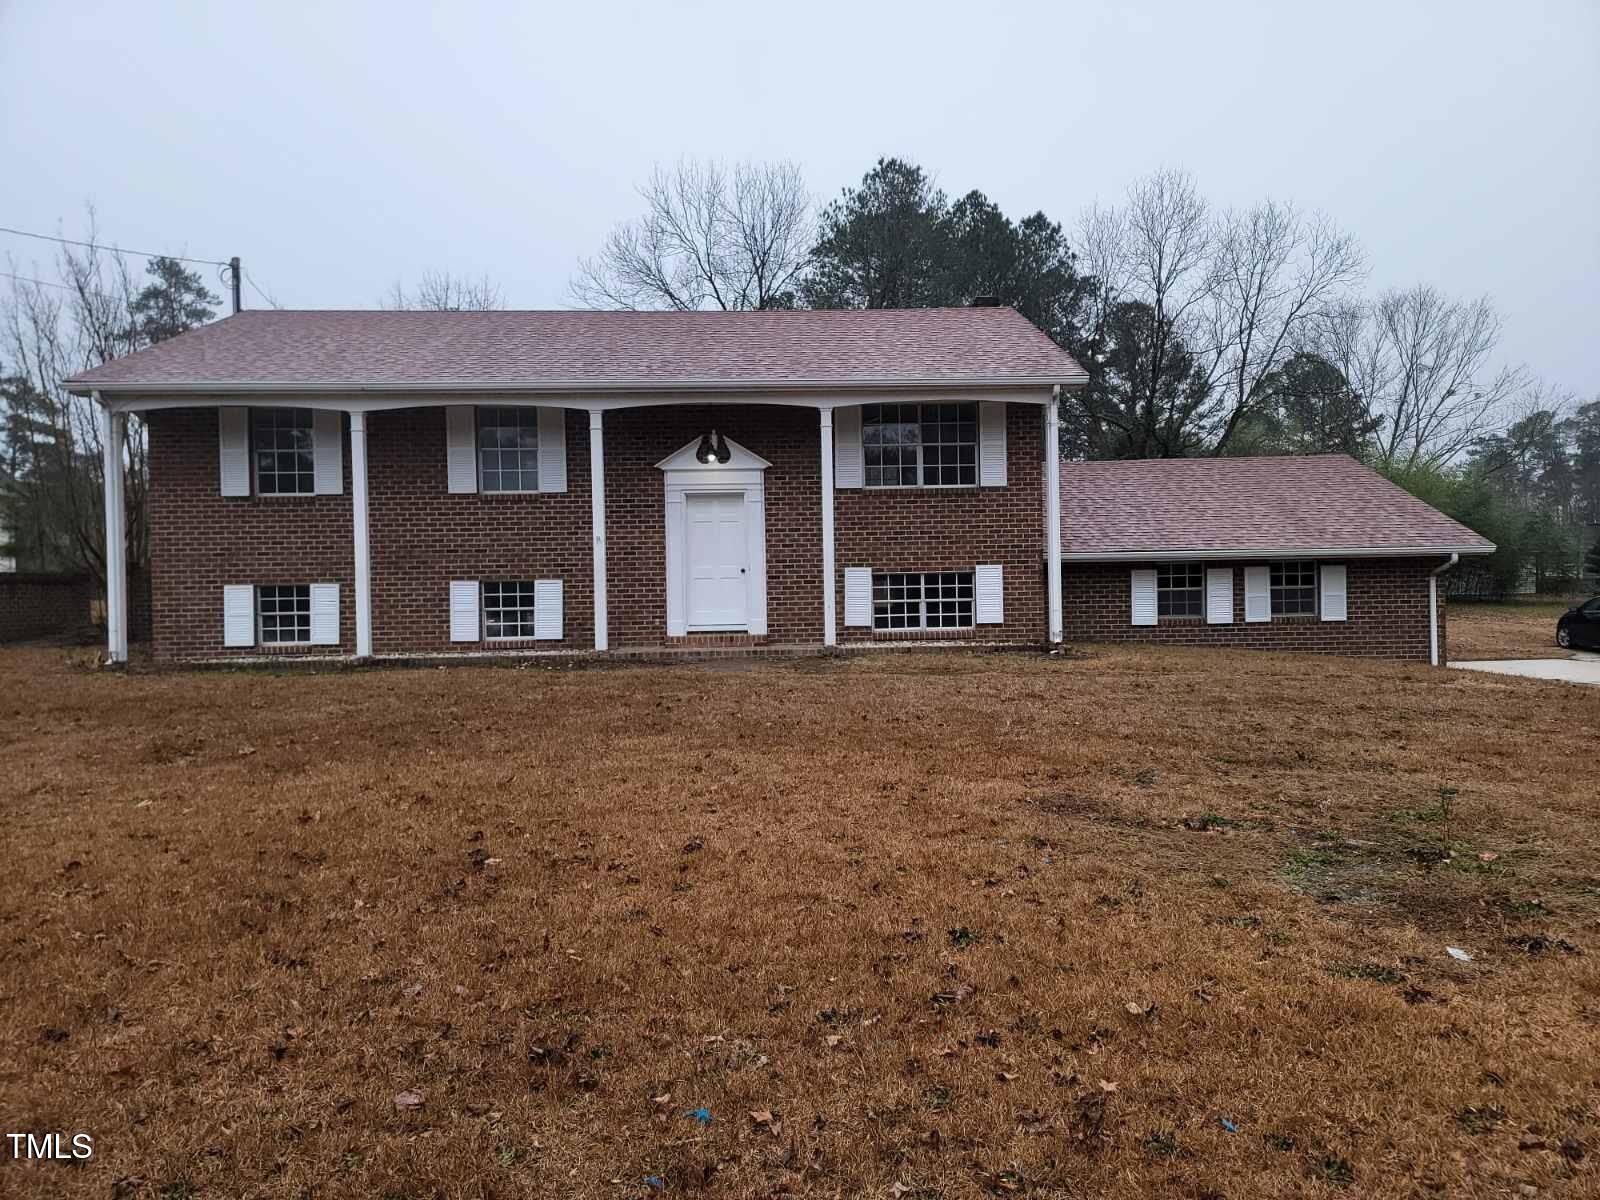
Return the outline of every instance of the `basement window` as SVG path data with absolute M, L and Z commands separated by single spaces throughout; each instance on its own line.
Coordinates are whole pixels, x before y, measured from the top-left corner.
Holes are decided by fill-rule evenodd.
M 538 409 L 530 407 L 484 407 L 478 409 L 478 445 L 480 487 L 483 492 L 538 492 Z
M 1317 611 L 1317 565 L 1314 560 L 1272 563 L 1270 567 L 1271 613 L 1273 617 L 1303 615 L 1314 616 Z
M 311 606 L 309 585 L 277 586 L 262 586 L 257 589 L 258 638 L 260 645 L 308 645 L 311 641 Z
M 1157 565 L 1157 618 L 1175 618 L 1198 617 L 1203 614 L 1203 571 L 1199 563 L 1178 563 Z
M 971 628 L 974 623 L 974 572 L 908 573 L 873 573 L 873 629 L 879 631 Z
M 315 493 L 313 415 L 310 409 L 263 408 L 252 410 L 252 435 L 256 472 L 257 495 L 310 495 Z
M 862 441 L 866 487 L 930 487 L 975 486 L 977 482 L 977 405 L 973 403 L 897 404 L 869 405 L 863 407 Z
M 483 590 L 482 601 L 486 640 L 531 639 L 535 637 L 535 583 L 529 582 L 487 582 L 482 585 Z

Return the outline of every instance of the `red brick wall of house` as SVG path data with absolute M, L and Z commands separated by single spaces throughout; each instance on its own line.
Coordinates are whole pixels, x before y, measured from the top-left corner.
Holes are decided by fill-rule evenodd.
M 0 642 L 15 641 L 78 630 L 88 625 L 91 619 L 91 601 L 100 591 L 92 578 L 80 575 L 22 572 L 0 572 Z
M 367 415 L 374 653 L 430 654 L 482 649 L 588 649 L 593 647 L 588 415 L 574 409 L 566 413 L 568 491 L 533 495 L 450 494 L 446 487 L 445 410 L 423 407 Z M 820 643 L 822 635 L 819 416 L 813 408 L 754 406 L 667 406 L 616 410 L 605 414 L 609 636 L 614 649 L 666 643 L 664 479 L 655 464 L 714 427 L 765 459 L 768 642 Z M 343 496 L 224 499 L 219 493 L 216 411 L 193 408 L 150 413 L 151 519 L 155 654 L 166 659 L 258 655 L 264 650 L 222 648 L 222 585 L 339 582 L 342 653 L 354 653 L 352 536 L 347 432 Z M 1014 404 L 1008 408 L 1008 488 L 839 492 L 835 500 L 840 639 L 872 638 L 870 631 L 843 628 L 843 567 L 946 571 L 995 561 L 1005 566 L 1005 625 L 980 627 L 964 636 L 1035 643 L 1046 637 L 1039 408 Z M 452 579 L 563 579 L 563 639 L 555 641 L 477 644 L 449 642 L 448 586 Z M 332 647 L 274 648 L 274 654 L 329 653 Z
M 766 527 L 768 642 L 820 642 L 822 636 L 820 422 L 816 409 L 774 405 L 754 406 L 670 406 L 616 410 L 605 414 L 608 607 L 611 644 L 617 648 L 663 645 L 666 635 L 665 480 L 655 464 L 714 429 L 770 463 L 763 480 Z
M 1156 626 L 1131 625 L 1131 569 L 1149 564 L 1067 562 L 1063 564 L 1064 634 L 1067 642 L 1101 642 L 1124 641 L 1325 653 L 1428 661 L 1429 653 L 1428 608 L 1428 573 L 1445 559 L 1347 559 L 1347 621 L 1326 623 L 1315 617 L 1277 617 L 1266 623 L 1244 623 L 1243 562 L 1233 564 L 1205 563 L 1207 567 L 1227 565 L 1233 570 L 1234 624 L 1209 626 L 1203 618 L 1164 619 Z M 1445 661 L 1445 603 L 1441 592 L 1438 605 L 1441 661 Z
M 485 650 L 593 649 L 592 534 L 587 412 L 566 410 L 567 491 L 558 493 L 502 494 L 486 493 L 450 494 L 447 485 L 446 409 L 436 407 L 377 412 L 368 415 L 369 532 L 372 561 L 373 646 L 374 654 L 430 654 Z M 449 641 L 449 585 L 452 580 L 523 581 L 554 578 L 563 580 L 562 640 L 456 643 Z
M 836 492 L 836 611 L 841 642 L 939 639 L 1044 643 L 1048 636 L 1045 575 L 1044 502 L 1041 469 L 1043 409 L 1036 405 L 1007 404 L 1007 486 L 1003 488 L 857 489 Z M 1005 624 L 954 631 L 877 635 L 869 628 L 844 626 L 844 568 L 869 567 L 876 571 L 970 570 L 977 564 L 996 564 L 1003 566 Z
M 223 586 L 229 584 L 303 584 L 336 582 L 340 585 L 341 646 L 273 648 L 273 655 L 354 653 L 352 525 L 347 431 L 344 448 L 344 494 L 335 496 L 223 497 L 220 493 L 218 422 L 216 409 L 155 410 L 147 414 L 153 653 L 163 659 L 255 656 L 264 653 L 260 648 L 223 648 Z

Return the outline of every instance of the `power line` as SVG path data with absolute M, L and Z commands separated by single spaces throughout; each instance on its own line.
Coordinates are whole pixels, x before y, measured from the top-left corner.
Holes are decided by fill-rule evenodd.
M 0 278 L 5 278 L 20 282 L 55 288 L 68 291 L 76 291 L 72 286 L 58 282 L 48 281 L 7 272 L 0 272 Z
M 110 251 L 116 254 L 147 258 L 166 258 L 184 262 L 225 267 L 229 266 L 228 262 L 220 260 L 209 260 L 168 254 L 150 253 L 124 249 L 113 246 L 69 239 L 57 236 L 40 234 L 8 227 L 0 227 L 0 232 L 30 238 L 86 248 Z
M 244 279 L 262 300 L 271 308 L 276 309 L 282 307 L 261 288 L 257 285 L 249 273 L 241 268 Z

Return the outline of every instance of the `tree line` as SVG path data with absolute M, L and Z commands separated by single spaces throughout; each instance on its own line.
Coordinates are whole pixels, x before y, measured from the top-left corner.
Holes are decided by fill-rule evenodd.
M 1501 323 L 1489 298 L 1454 298 L 1427 284 L 1367 294 L 1365 252 L 1331 218 L 1270 198 L 1244 209 L 1217 209 L 1186 172 L 1164 169 L 1134 183 L 1119 203 L 1089 206 L 1069 228 L 1040 211 L 1013 219 L 978 189 L 952 199 L 921 166 L 885 157 L 830 202 L 816 207 L 797 165 L 687 162 L 655 171 L 640 189 L 644 212 L 617 226 L 594 256 L 581 260 L 571 288 L 578 303 L 603 308 L 746 309 L 958 306 L 986 296 L 1014 307 L 1078 360 L 1089 382 L 1065 398 L 1061 452 L 1067 458 L 1349 453 L 1502 544 L 1489 569 L 1498 587 L 1509 588 L 1528 575 L 1551 586 L 1573 579 L 1600 513 L 1600 462 L 1595 442 L 1600 402 L 1578 407 L 1573 397 L 1545 388 L 1524 368 L 1498 365 Z M 1588 570 L 1600 575 L 1600 550 Z

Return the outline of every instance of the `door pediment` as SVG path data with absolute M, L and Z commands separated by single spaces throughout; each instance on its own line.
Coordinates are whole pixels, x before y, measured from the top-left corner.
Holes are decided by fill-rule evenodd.
M 669 472 L 680 472 L 689 471 L 705 473 L 708 477 L 723 473 L 767 469 L 772 464 L 730 438 L 723 438 L 731 456 L 728 463 L 701 463 L 696 456 L 701 440 L 697 438 L 656 464 L 659 469 Z

